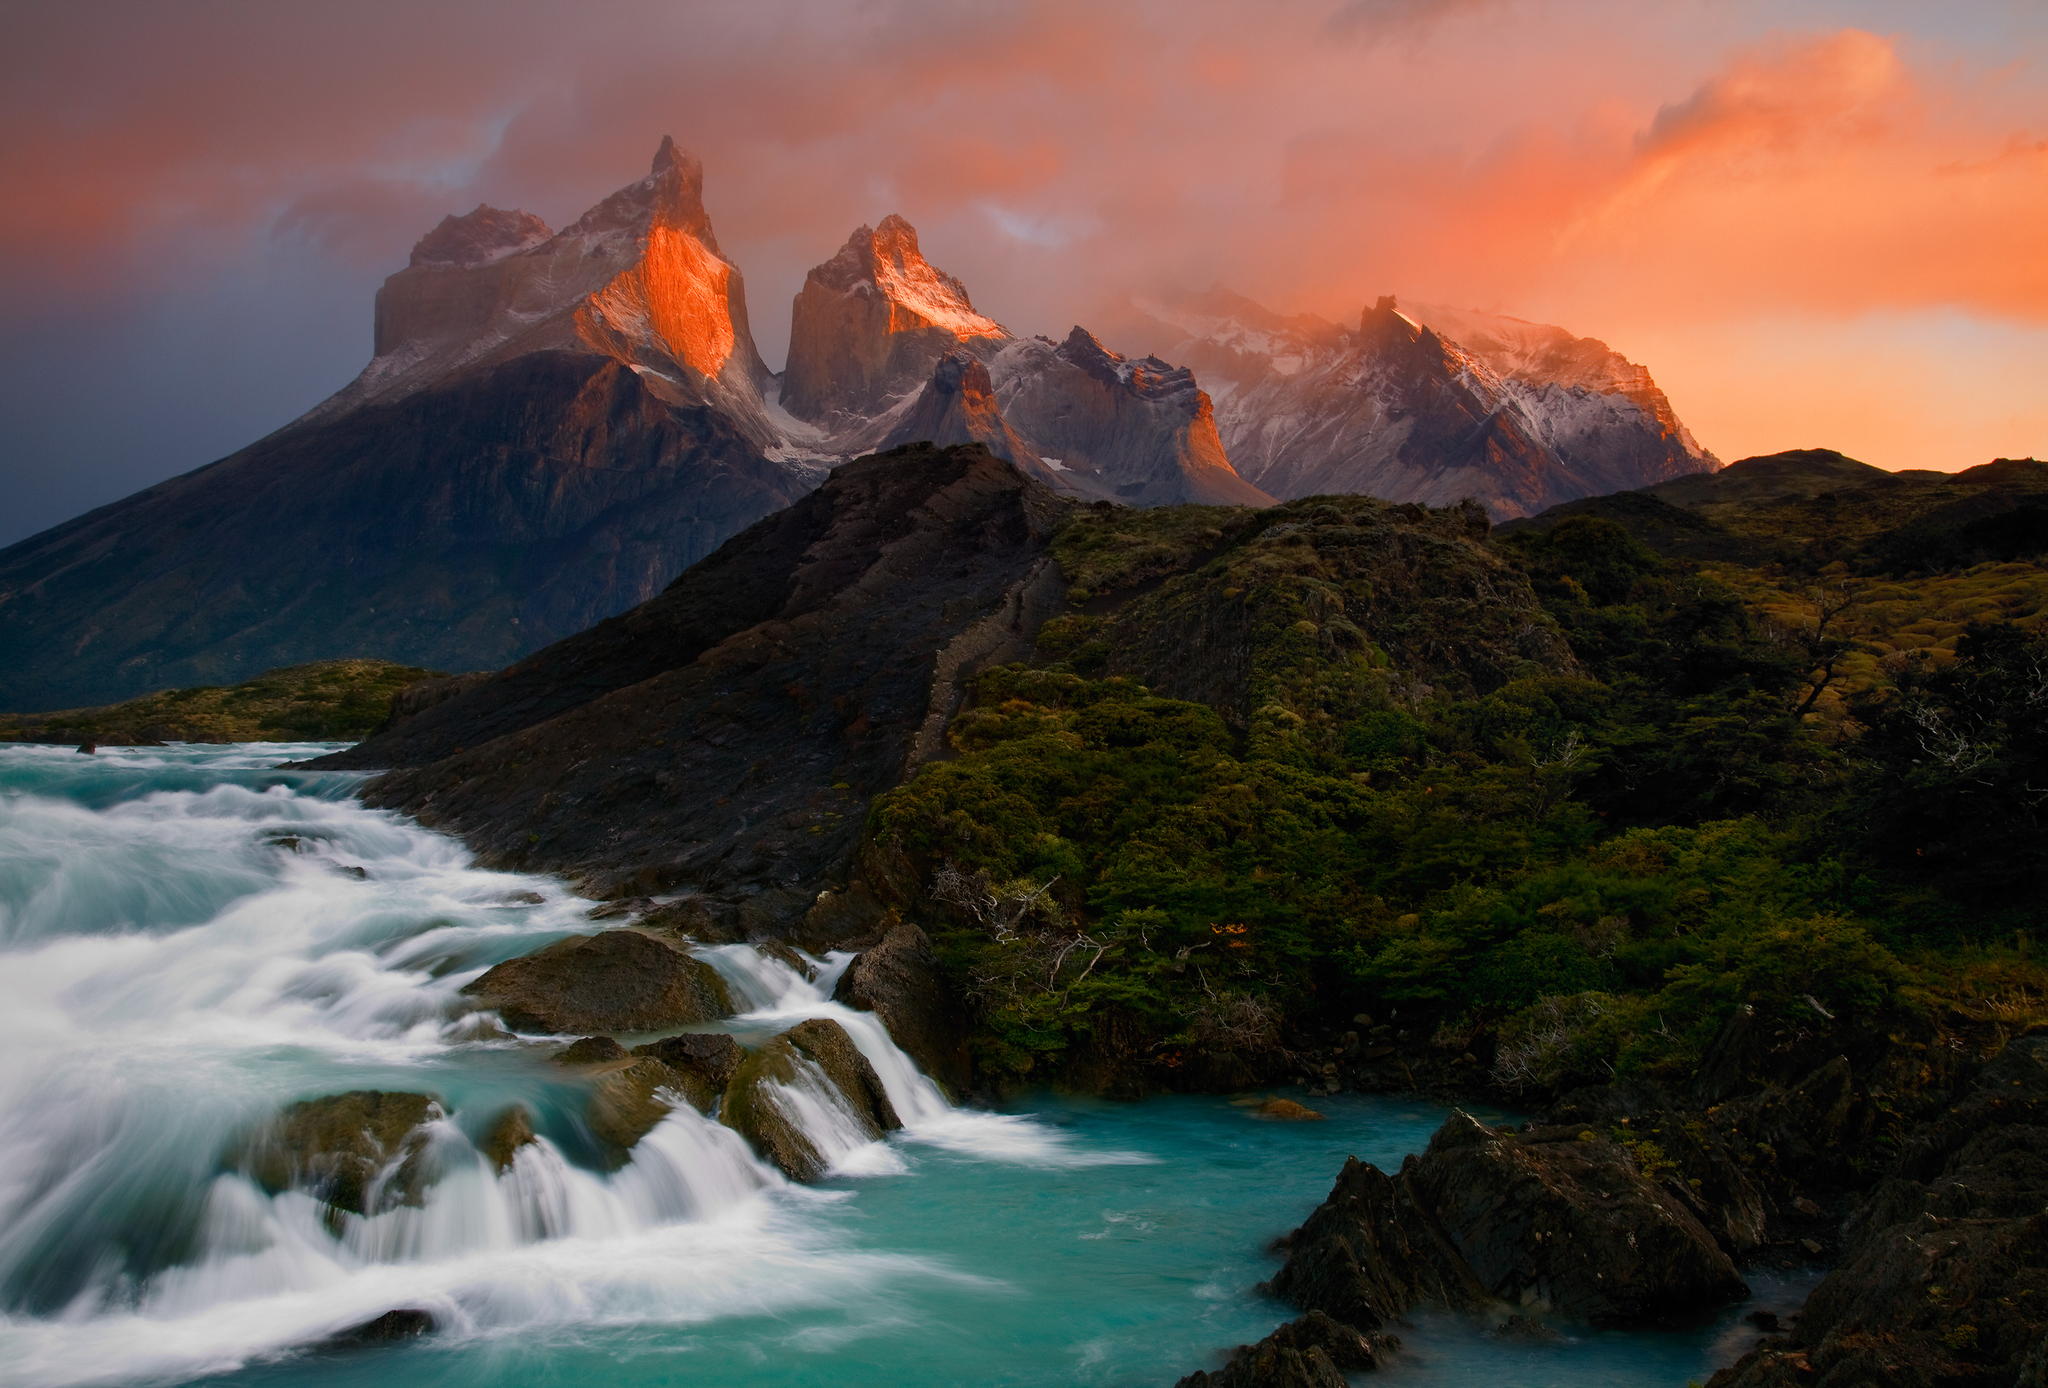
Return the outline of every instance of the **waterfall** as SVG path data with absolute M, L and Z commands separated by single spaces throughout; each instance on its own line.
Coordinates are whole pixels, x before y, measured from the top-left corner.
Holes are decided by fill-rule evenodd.
M 834 1193 L 792 1187 L 732 1130 L 679 1101 L 614 1171 L 593 1160 L 580 1079 L 549 1061 L 552 1049 L 478 1023 L 459 990 L 493 964 L 591 926 L 587 903 L 549 879 L 479 870 L 458 843 L 353 800 L 356 777 L 266 771 L 273 758 L 319 750 L 169 748 L 84 756 L 52 748 L 0 748 L 0 992 L 12 1021 L 10 1064 L 0 1071 L 0 1359 L 27 1385 L 186 1378 L 282 1352 L 403 1307 L 427 1310 L 446 1336 L 519 1334 L 547 1324 L 692 1320 L 814 1304 L 863 1281 L 960 1276 L 916 1259 L 883 1259 L 829 1242 L 805 1212 Z M 804 1060 L 769 1096 L 841 1176 L 902 1176 L 904 1140 L 1033 1164 L 1116 1160 L 1071 1150 L 1061 1135 L 1025 1119 L 956 1110 L 871 1016 L 830 1000 L 850 955 L 772 957 L 745 944 L 700 947 L 746 1010 L 722 1026 L 753 1045 L 810 1016 L 839 1022 L 873 1067 L 907 1128 L 896 1142 L 872 1142 L 823 1071 Z M 425 1188 L 407 1204 L 395 1163 L 370 1181 L 363 1215 L 334 1210 L 302 1189 L 266 1190 L 234 1158 L 235 1143 L 294 1102 L 357 1089 L 432 1096 L 419 1141 Z M 527 1108 L 536 1134 L 499 1170 L 478 1144 L 489 1121 L 514 1103 Z

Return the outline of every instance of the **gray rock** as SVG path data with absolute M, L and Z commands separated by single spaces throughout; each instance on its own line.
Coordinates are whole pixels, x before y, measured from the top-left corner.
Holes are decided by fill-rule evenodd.
M 497 965 L 463 990 L 483 1006 L 498 1012 L 509 1025 L 521 1031 L 562 1033 L 658 1030 L 712 1021 L 731 1015 L 732 1004 L 724 982 L 712 968 L 678 946 L 628 927 L 558 941 L 532 954 Z

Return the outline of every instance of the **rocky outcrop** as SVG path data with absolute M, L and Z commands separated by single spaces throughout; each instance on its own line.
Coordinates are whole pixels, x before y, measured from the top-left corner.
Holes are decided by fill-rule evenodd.
M 781 1034 L 745 1058 L 725 1092 L 720 1119 L 743 1135 L 760 1155 L 795 1180 L 812 1181 L 827 1173 L 829 1161 L 797 1118 L 782 1092 L 795 1088 L 843 1108 L 858 1131 L 871 1140 L 903 1125 L 874 1069 L 836 1021 L 813 1017 Z
M 1238 1347 L 1222 1369 L 1192 1373 L 1179 1380 L 1175 1388 L 1346 1388 L 1348 1374 L 1378 1369 L 1383 1354 L 1399 1345 L 1393 1337 L 1364 1335 L 1317 1310 L 1284 1325 L 1257 1343 Z
M 1872 1383 L 1894 1388 L 2041 1384 L 2048 1373 L 2048 1035 L 2017 1039 L 1980 1072 L 1962 1100 L 1926 1123 L 1906 1145 L 1893 1169 L 1847 1224 L 1844 1259 L 1812 1292 L 1792 1334 L 1766 1343 L 1712 1381 L 1714 1388 L 1844 1388 Z
M 903 922 L 891 926 L 878 942 L 851 960 L 834 989 L 834 1000 L 876 1014 L 896 1042 L 930 1076 L 957 1092 L 968 1083 L 969 1069 L 966 1048 L 967 1021 L 924 932 L 913 923 Z
M 429 1095 L 362 1090 L 306 1100 L 289 1105 L 271 1125 L 242 1139 L 230 1161 L 272 1194 L 293 1188 L 307 1191 L 335 1211 L 370 1216 L 403 1205 L 421 1205 L 433 1175 L 427 1163 L 424 1125 L 441 1116 L 440 1104 Z
M 1393 1178 L 1355 1160 L 1348 1163 L 1329 1199 L 1290 1240 L 1289 1260 L 1272 1284 L 1275 1293 L 1361 1329 L 1376 1329 L 1418 1305 L 1472 1307 L 1495 1303 L 1550 1311 L 1566 1319 L 1599 1325 L 1641 1323 L 1739 1300 L 1748 1292 L 1732 1261 L 1681 1200 L 1642 1171 L 1626 1147 L 1586 1130 L 1539 1129 L 1509 1134 L 1456 1112 L 1419 1157 L 1412 1157 Z
M 1036 609 L 1014 598 L 1036 572 L 1065 504 L 980 448 L 909 448 L 845 465 L 816 493 L 738 538 L 650 603 L 554 646 L 321 765 L 403 767 L 371 783 L 367 798 L 463 836 L 491 862 L 574 874 L 600 896 L 689 889 L 671 909 L 762 937 L 788 929 L 846 869 L 871 795 L 897 784 L 931 710 L 951 707 L 974 662 L 941 673 L 941 657 L 963 633 L 993 619 L 1008 639 L 976 643 L 982 661 L 1022 653 L 1035 629 Z M 619 1030 L 621 1022 L 577 1022 L 571 1030 Z
M 711 967 L 678 946 L 631 928 L 619 928 L 588 936 L 570 936 L 530 954 L 495 966 L 463 989 L 481 1007 L 496 1011 L 515 1030 L 558 1034 L 661 1030 L 712 1021 L 731 1015 L 733 1006 L 724 983 Z

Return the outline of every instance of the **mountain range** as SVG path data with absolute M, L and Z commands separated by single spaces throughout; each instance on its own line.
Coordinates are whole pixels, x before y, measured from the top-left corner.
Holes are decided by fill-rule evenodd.
M 1498 518 L 1714 468 L 1644 370 L 1593 340 L 1512 319 L 1378 302 L 1353 330 L 1308 317 L 1284 317 L 1223 291 L 1140 307 L 1117 340 L 1142 337 L 1156 356 L 1121 352 L 1078 325 L 1062 339 L 1017 334 L 974 308 L 965 286 L 924 258 L 914 227 L 896 215 L 859 229 L 808 277 L 793 304 L 788 362 L 772 373 L 754 345 L 742 272 L 720 249 L 703 202 L 703 167 L 665 138 L 648 172 L 556 232 L 534 214 L 485 207 L 441 221 L 376 295 L 373 359 L 353 382 L 294 422 L 232 455 L 0 550 L 0 708 L 24 711 L 109 701 L 165 686 L 227 683 L 273 667 L 359 654 L 439 669 L 495 668 L 645 600 L 751 523 L 794 502 L 849 459 L 911 442 L 978 443 L 1059 494 L 1101 503 L 1262 505 L 1324 491 L 1441 504 L 1472 496 Z

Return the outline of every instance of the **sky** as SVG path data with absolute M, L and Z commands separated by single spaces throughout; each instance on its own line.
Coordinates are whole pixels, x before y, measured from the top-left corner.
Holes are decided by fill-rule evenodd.
M 557 227 L 641 172 L 664 133 L 700 156 L 720 247 L 744 270 L 756 339 L 779 367 L 792 294 L 856 225 L 899 211 L 919 227 L 925 251 L 1013 331 L 1061 334 L 1129 297 L 1220 284 L 1278 308 L 1347 320 L 1383 292 L 1559 323 L 1645 363 L 1701 441 L 1725 460 L 1794 447 L 1831 447 L 1885 467 L 1963 468 L 2000 456 L 2048 455 L 2048 6 L 2037 0 L 773 0 L 354 0 L 348 6 L 304 0 L 0 0 L 0 196 L 0 544 L 251 443 L 346 383 L 368 358 L 374 290 L 440 216 L 485 203 L 534 211 Z

